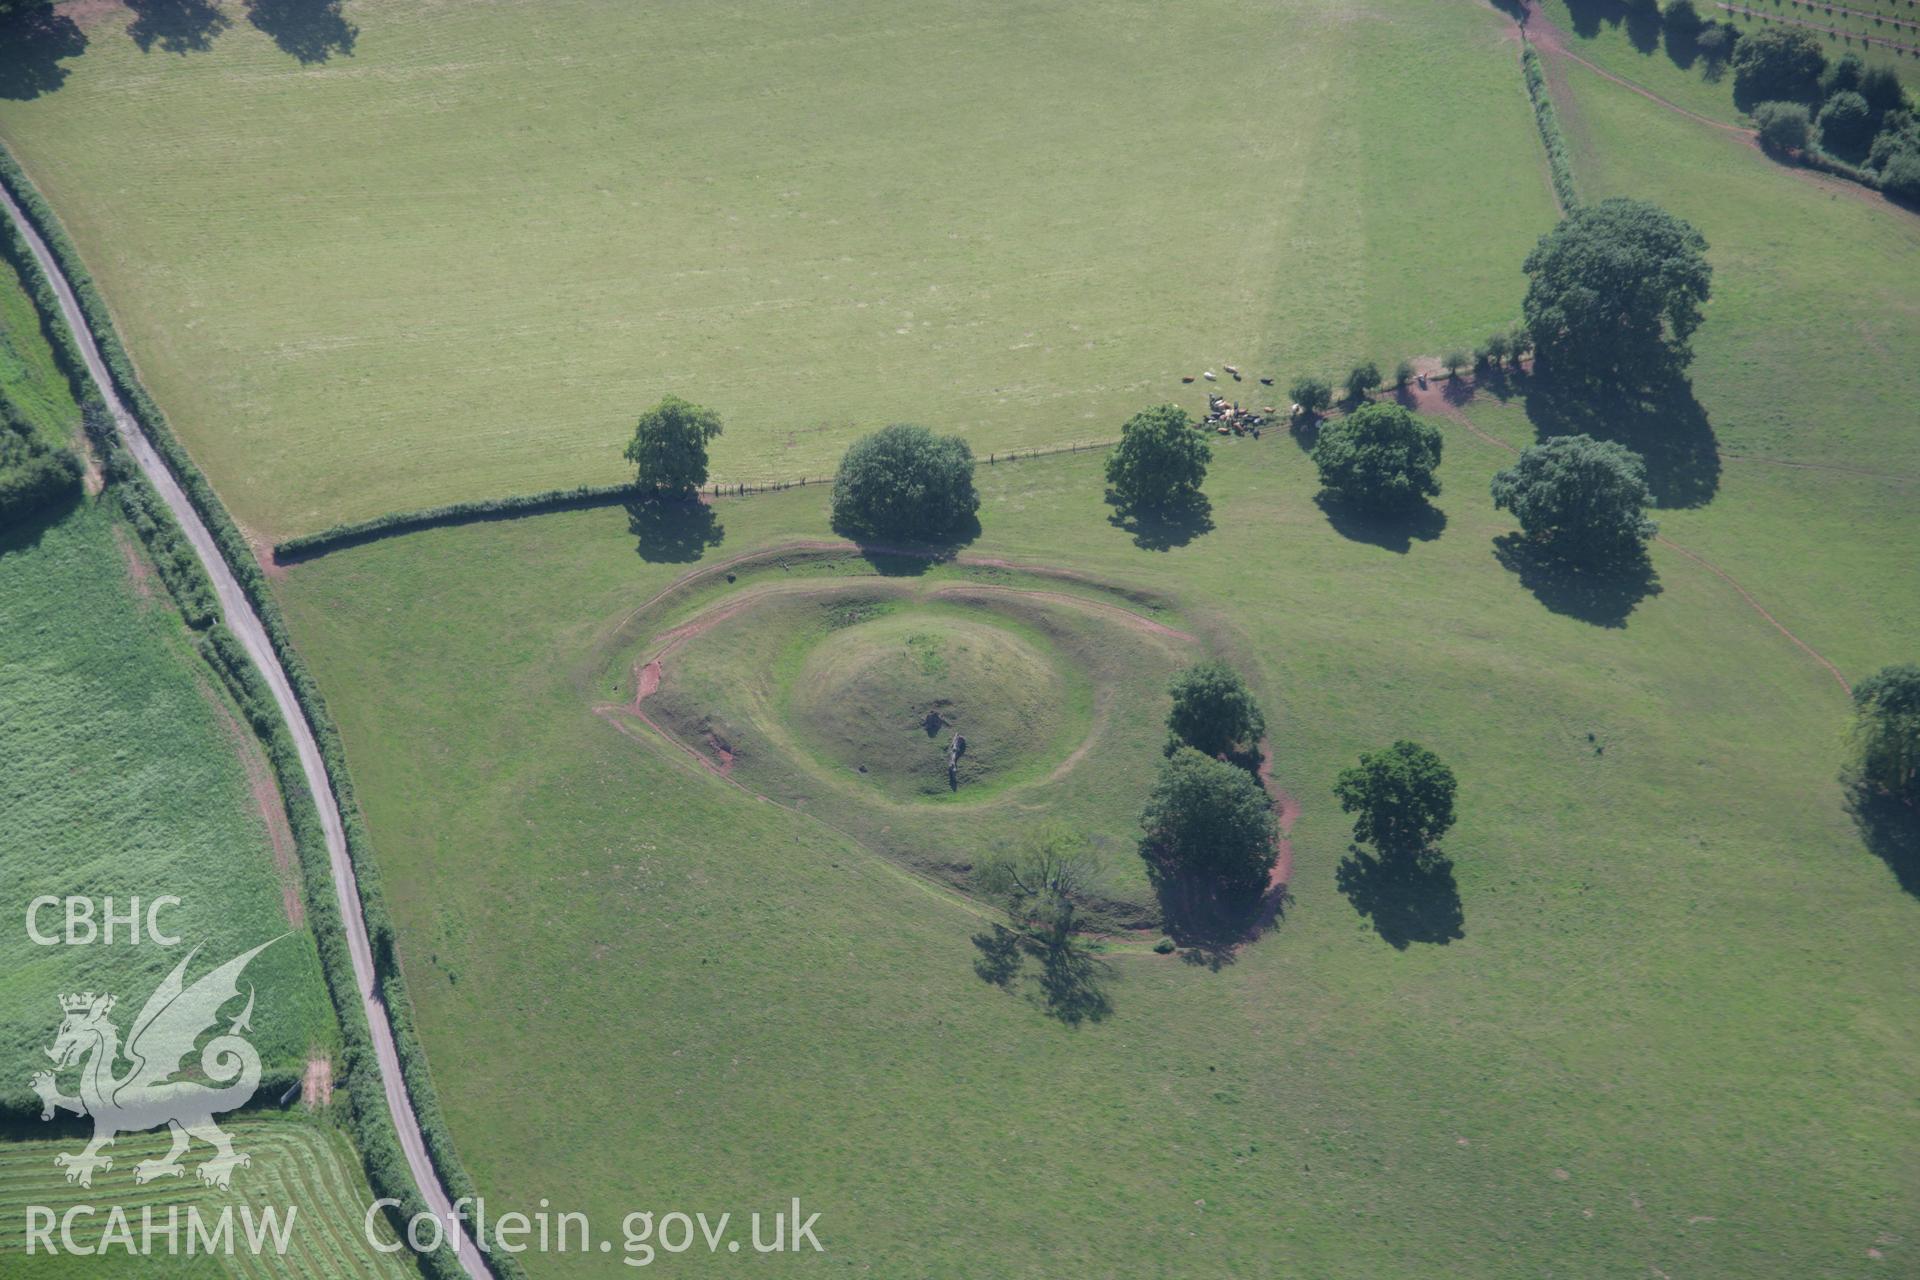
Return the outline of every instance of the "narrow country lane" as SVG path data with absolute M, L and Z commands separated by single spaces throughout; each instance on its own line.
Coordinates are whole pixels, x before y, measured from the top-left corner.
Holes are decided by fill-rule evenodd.
M 117 429 L 134 458 L 172 512 L 216 588 L 225 621 L 263 675 L 294 740 L 311 795 L 321 817 L 334 882 L 349 943 L 356 980 L 371 1033 L 393 1123 L 416 1184 L 428 1208 L 444 1222 L 453 1222 L 451 1201 L 429 1159 L 422 1132 L 406 1089 L 386 1009 L 379 993 L 355 876 L 346 848 L 341 817 L 327 778 L 316 740 L 256 613 L 187 496 L 118 396 L 70 286 L 55 258 L 9 192 L 0 186 L 0 201 L 26 240 L 57 295 L 65 321 L 83 354 L 91 381 L 112 414 Z M 492 1272 L 462 1223 L 456 1225 L 461 1263 L 474 1280 L 492 1280 Z

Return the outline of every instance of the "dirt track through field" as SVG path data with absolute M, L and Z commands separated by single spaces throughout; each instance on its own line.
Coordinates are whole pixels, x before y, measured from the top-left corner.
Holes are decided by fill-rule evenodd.
M 1517 24 L 1523 35 L 1538 49 L 1555 57 L 1580 65 L 1597 75 L 1689 120 L 1735 138 L 1764 155 L 1756 130 L 1714 119 L 1684 107 L 1627 78 L 1607 70 L 1573 51 L 1564 32 L 1530 2 L 1526 7 L 1526 17 Z M 1788 163 L 1778 166 L 1788 175 L 1828 191 L 1897 211 L 1905 210 L 1871 187 L 1812 168 Z M 1563 113 L 1569 111 L 1571 104 L 1560 100 L 1556 104 Z M 1555 77 L 1549 73 L 1549 88 L 1551 92 Z

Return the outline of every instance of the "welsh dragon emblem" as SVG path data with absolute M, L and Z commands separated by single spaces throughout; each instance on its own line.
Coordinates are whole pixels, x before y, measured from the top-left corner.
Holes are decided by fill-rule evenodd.
M 43 1101 L 42 1120 L 51 1120 L 59 1108 L 94 1118 L 94 1135 L 82 1153 L 55 1155 L 69 1182 L 90 1188 L 94 1172 L 112 1169 L 112 1158 L 101 1153 L 120 1135 L 168 1126 L 173 1148 L 161 1159 L 140 1161 L 133 1167 L 136 1184 L 185 1173 L 179 1161 L 195 1138 L 213 1147 L 216 1154 L 199 1165 L 198 1176 L 203 1183 L 227 1189 L 234 1167 L 251 1164 L 213 1120 L 215 1114 L 233 1111 L 251 1100 L 261 1077 L 258 1052 L 238 1033 L 249 1030 L 255 1000 L 250 987 L 245 1008 L 200 1050 L 200 1070 L 212 1084 L 174 1078 L 204 1032 L 217 1026 L 221 1007 L 239 995 L 238 980 L 246 965 L 272 941 L 242 954 L 186 986 L 182 980 L 198 946 L 180 962 L 149 997 L 122 1045 L 118 1028 L 110 1019 L 115 997 L 91 992 L 59 997 L 64 1018 L 49 1053 L 56 1070 L 35 1073 L 30 1084 Z M 55 1074 L 79 1066 L 78 1096 L 61 1094 Z M 115 1072 L 122 1058 L 129 1064 L 123 1075 Z

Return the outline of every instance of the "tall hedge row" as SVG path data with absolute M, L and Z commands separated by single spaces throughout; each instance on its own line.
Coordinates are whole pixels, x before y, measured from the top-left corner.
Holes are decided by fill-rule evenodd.
M 437 1101 L 398 969 L 393 931 L 336 727 L 290 635 L 247 542 L 144 388 L 111 323 L 106 305 L 53 212 L 7 150 L 0 146 L 0 179 L 51 251 L 68 281 L 115 389 L 198 512 L 258 616 L 316 739 L 343 824 L 374 960 L 409 1093 L 441 1182 L 453 1198 L 478 1195 L 458 1157 Z M 277 714 L 260 676 L 226 628 L 209 622 L 203 647 L 244 708 L 253 699 L 248 720 L 273 726 L 262 738 L 279 782 L 300 856 L 310 917 L 345 1042 L 343 1080 L 352 1105 L 354 1131 L 373 1189 L 400 1202 L 405 1216 L 426 1210 L 387 1114 L 384 1092 L 334 890 L 324 832 L 288 729 Z M 54 348 L 71 376 L 83 387 L 89 378 L 77 343 L 63 331 L 55 293 L 10 220 L 6 240 L 43 315 L 62 336 Z M 429 1276 L 459 1277 L 464 1272 L 450 1249 L 420 1259 Z M 140 506 L 155 523 L 184 538 L 149 484 Z M 519 1280 L 526 1274 L 514 1256 L 496 1253 L 488 1256 L 496 1275 Z M 196 607 L 191 586 L 182 610 Z M 128 457 L 122 475 L 139 471 Z M 212 587 L 201 573 L 199 582 L 210 598 Z
M 1530 44 L 1523 43 L 1522 54 L 1523 74 L 1549 164 L 1551 184 L 1563 211 L 1570 211 L 1579 203 L 1566 142 L 1558 121 L 1539 56 Z

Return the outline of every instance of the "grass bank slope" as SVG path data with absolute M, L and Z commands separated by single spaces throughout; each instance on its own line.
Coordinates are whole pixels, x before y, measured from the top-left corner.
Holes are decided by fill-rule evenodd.
M 349 8 L 359 32 L 350 52 L 303 65 L 244 21 L 188 52 L 140 51 L 112 6 L 88 11 L 87 47 L 56 91 L 0 104 L 0 134 L 44 188 L 104 288 L 152 390 L 242 523 L 276 537 L 399 508 L 621 478 L 620 446 L 636 412 L 670 390 L 712 405 L 727 418 L 715 475 L 736 480 L 823 474 L 855 432 L 900 419 L 962 430 L 980 451 L 1105 435 L 1140 404 L 1182 395 L 1179 376 L 1228 361 L 1284 375 L 1441 350 L 1512 319 L 1512 267 L 1553 215 L 1506 19 L 1491 9 L 1405 0 L 1205 0 L 1176 7 L 1112 0 L 1026 5 L 621 5 L 582 0 L 455 6 L 401 0 Z

